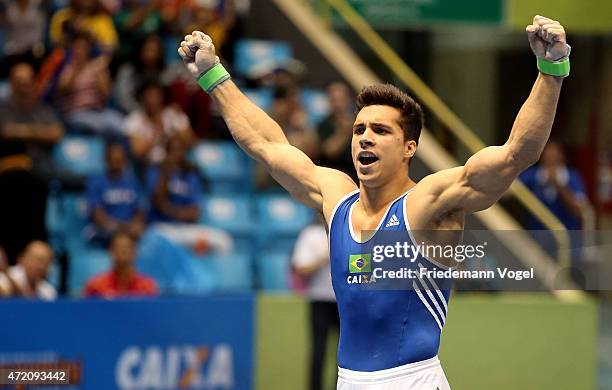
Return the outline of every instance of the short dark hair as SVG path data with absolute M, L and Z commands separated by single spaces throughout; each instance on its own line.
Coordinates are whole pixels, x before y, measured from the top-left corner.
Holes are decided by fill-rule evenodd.
M 424 121 L 424 114 L 419 104 L 407 94 L 398 88 L 390 84 L 377 84 L 364 87 L 357 97 L 357 112 L 367 106 L 376 105 L 383 105 L 392 107 L 398 109 L 401 115 L 399 123 L 404 132 L 404 141 L 409 140 L 413 140 L 418 144 L 421 131 Z

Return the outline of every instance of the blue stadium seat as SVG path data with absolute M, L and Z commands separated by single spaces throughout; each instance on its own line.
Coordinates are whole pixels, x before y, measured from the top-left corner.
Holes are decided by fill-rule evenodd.
M 257 255 L 256 260 L 257 273 L 260 287 L 264 290 L 270 292 L 288 292 L 290 289 L 289 277 L 290 267 L 290 254 L 285 252 L 267 252 L 267 251 Z
M 180 274 L 174 279 L 171 292 L 184 295 L 205 294 L 214 292 L 217 287 L 218 283 L 216 279 L 213 265 L 201 257 L 193 256 L 186 257 L 187 262 L 185 265 L 188 272 Z
M 246 96 L 256 105 L 268 113 L 271 112 L 273 101 L 273 91 L 269 89 L 262 88 L 258 89 L 249 89 L 243 90 Z
M 226 256 L 207 256 L 203 261 L 208 262 L 213 272 L 216 283 L 216 290 L 220 292 L 247 292 L 252 289 L 253 281 L 253 269 L 249 254 L 233 254 Z
M 62 198 L 57 195 L 52 195 L 47 198 L 47 203 L 45 220 L 50 244 L 57 251 L 62 250 L 64 246 L 64 241 L 66 237 L 65 232 L 66 225 L 65 224 L 65 220 L 63 216 L 63 211 Z
M 63 195 L 62 203 L 63 213 L 63 221 L 65 240 L 65 244 L 68 250 L 72 251 L 86 247 L 86 239 L 84 234 L 84 230 L 89 221 L 88 215 L 89 213 L 86 198 L 82 195 L 73 194 Z
M 254 255 L 258 249 L 255 238 L 255 234 L 250 234 L 246 235 L 241 235 L 233 236 L 234 252 L 248 253 L 249 254 Z
M 99 174 L 103 173 L 105 164 L 104 161 L 104 141 L 94 136 L 66 136 L 54 147 L 54 159 L 59 166 L 73 172 L 85 175 Z
M 256 40 L 242 39 L 236 42 L 235 49 L 235 58 L 234 62 L 235 70 L 238 75 L 251 77 L 258 73 L 262 68 L 271 69 L 279 64 L 283 64 L 293 57 L 291 46 L 287 42 L 277 41 Z
M 10 92 L 10 87 L 8 81 L 9 80 L 0 80 L 0 102 L 4 102 L 8 100 Z M 2 39 L 2 37 L 0 37 L 0 42 Z
M 68 281 L 68 287 L 70 295 L 80 295 L 88 279 L 97 274 L 108 271 L 111 266 L 111 261 L 108 252 L 104 250 L 94 249 L 81 249 L 70 253 L 70 265 Z
M 192 151 L 191 157 L 200 172 L 208 181 L 208 187 L 210 191 L 215 194 L 241 193 L 250 191 L 251 183 L 250 165 L 247 161 L 246 154 L 239 149 L 233 142 L 222 141 L 220 142 L 200 142 Z
M 311 89 L 305 89 L 301 91 L 301 96 L 304 106 L 309 118 L 310 123 L 315 126 L 319 124 L 329 113 L 329 101 L 327 95 L 324 91 Z
M 265 231 L 270 234 L 287 235 L 296 235 L 306 226 L 312 221 L 313 213 L 311 209 L 295 201 L 290 197 L 286 195 L 267 194 L 258 196 L 257 201 L 258 222 L 260 229 Z
M 54 286 L 57 291 L 60 287 L 61 273 L 60 265 L 58 263 L 57 258 L 53 263 L 50 268 L 47 276 L 47 280 L 50 284 Z
M 140 239 L 136 264 L 139 271 L 155 279 L 162 294 L 201 294 L 213 292 L 217 283 L 213 266 L 204 257 L 196 255 L 189 249 L 173 243 L 153 229 L 148 229 Z
M 235 236 L 242 236 L 252 234 L 254 227 L 254 220 L 249 200 L 246 196 L 236 195 L 226 196 L 210 196 L 205 198 L 202 205 L 202 214 L 201 223 L 224 230 Z
M 177 47 L 183 38 L 183 36 L 173 35 L 168 35 L 162 38 L 162 47 L 165 61 L 167 65 L 171 65 L 181 61 L 180 57 L 177 52 Z
M 311 223 L 313 216 L 312 210 L 301 204 L 296 202 L 287 195 L 265 194 L 258 197 L 256 201 L 257 205 L 257 222 L 256 237 L 258 250 L 273 250 L 291 253 L 295 240 L 300 232 L 305 227 Z

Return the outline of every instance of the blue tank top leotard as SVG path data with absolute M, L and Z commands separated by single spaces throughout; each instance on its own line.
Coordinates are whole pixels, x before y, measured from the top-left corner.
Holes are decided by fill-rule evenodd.
M 387 369 L 428 359 L 437 355 L 440 342 L 440 334 L 446 318 L 451 283 L 427 277 L 393 282 L 395 287 L 386 289 L 378 283 L 367 283 L 372 277 L 373 271 L 379 264 L 371 262 L 372 245 L 393 245 L 398 239 L 415 245 L 405 214 L 406 193 L 392 202 L 372 237 L 363 243 L 353 232 L 351 221 L 352 210 L 359 197 L 359 191 L 354 191 L 339 202 L 331 216 L 329 231 L 330 254 L 333 286 L 336 296 L 340 318 L 340 336 L 338 352 L 338 363 L 340 367 L 351 370 L 368 372 Z M 421 268 L 444 270 L 440 266 L 419 255 L 415 261 L 400 263 L 416 269 Z M 405 283 L 406 288 L 397 288 L 398 283 Z M 370 256 L 359 256 L 369 252 Z

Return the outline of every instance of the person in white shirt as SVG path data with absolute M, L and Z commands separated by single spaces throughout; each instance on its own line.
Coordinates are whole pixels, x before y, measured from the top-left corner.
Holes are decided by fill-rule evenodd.
M 318 390 L 322 388 L 322 377 L 325 354 L 329 331 L 339 329 L 339 318 L 331 278 L 327 233 L 323 222 L 319 220 L 316 224 L 310 225 L 301 232 L 297 240 L 292 257 L 292 265 L 294 269 L 307 283 L 307 296 L 310 302 L 310 325 L 312 341 L 312 347 L 310 359 L 310 390 Z
M 189 119 L 179 106 L 167 103 L 165 87 L 154 81 L 148 81 L 140 88 L 139 93 L 141 108 L 129 114 L 124 121 L 123 128 L 126 135 L 130 140 L 130 145 L 136 159 L 146 165 L 160 165 L 166 157 L 166 148 L 170 138 L 180 137 L 186 145 L 192 145 L 195 139 Z
M 17 265 L 10 267 L 6 273 L 0 273 L 0 291 L 6 291 L 13 296 L 18 296 L 48 300 L 53 300 L 57 297 L 57 293 L 55 289 L 46 279 L 50 267 L 53 261 L 53 251 L 47 243 L 37 240 L 28 244 L 25 249 L 19 257 Z

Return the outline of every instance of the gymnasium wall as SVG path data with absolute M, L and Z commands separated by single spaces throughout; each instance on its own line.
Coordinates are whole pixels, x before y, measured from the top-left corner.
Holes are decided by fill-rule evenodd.
M 558 0 L 554 1 L 546 0 L 508 0 L 506 3 L 506 23 L 518 30 L 523 31 L 525 26 L 525 21 L 531 20 L 535 14 L 544 15 L 549 15 L 557 20 L 562 21 L 567 31 L 573 31 L 574 33 L 591 34 L 609 34 L 612 30 L 612 24 L 609 22 L 612 17 L 612 3 L 608 0 Z

